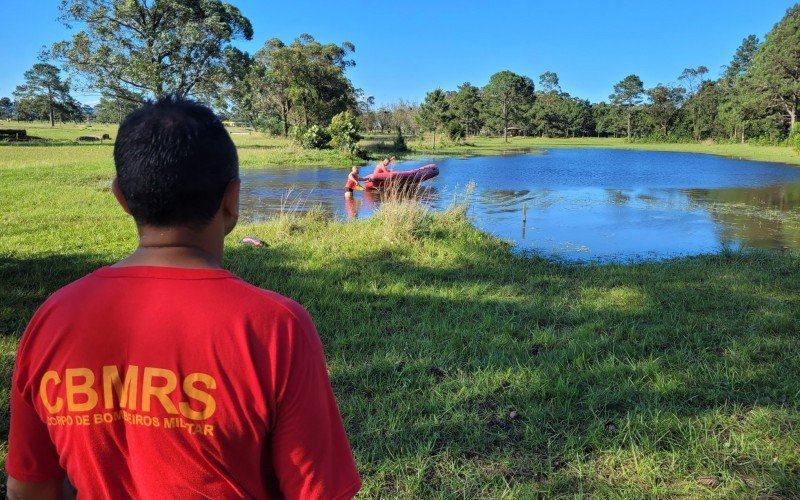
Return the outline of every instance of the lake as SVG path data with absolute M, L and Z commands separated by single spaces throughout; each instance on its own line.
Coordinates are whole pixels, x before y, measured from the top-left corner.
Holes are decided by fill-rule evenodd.
M 531 250 L 572 260 L 648 260 L 716 252 L 724 248 L 800 248 L 800 168 L 787 165 L 731 159 L 699 154 L 580 148 L 543 150 L 540 154 L 522 154 L 486 157 L 436 159 L 441 175 L 424 183 L 417 195 L 422 203 L 437 211 L 452 205 L 454 197 L 469 200 L 469 214 L 476 226 L 514 243 L 518 250 Z M 342 189 L 348 170 L 339 168 L 268 168 L 242 172 L 242 218 L 251 221 L 264 220 L 283 211 L 306 210 L 317 205 L 341 219 L 370 217 L 380 205 L 379 195 L 357 191 L 351 201 L 345 200 Z M 396 164 L 398 170 L 412 169 L 432 161 L 422 160 Z M 360 168 L 363 176 L 371 172 L 373 165 Z M 528 216 L 523 225 L 523 206 Z

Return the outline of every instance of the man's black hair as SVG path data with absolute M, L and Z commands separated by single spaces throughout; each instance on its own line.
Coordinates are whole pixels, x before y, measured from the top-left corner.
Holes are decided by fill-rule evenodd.
M 210 221 L 218 210 L 227 185 L 238 176 L 238 158 L 234 144 L 218 117 L 209 108 L 191 100 L 169 96 L 147 104 L 129 114 L 120 126 L 114 148 L 114 156 L 118 184 L 137 223 L 141 225 L 202 227 Z

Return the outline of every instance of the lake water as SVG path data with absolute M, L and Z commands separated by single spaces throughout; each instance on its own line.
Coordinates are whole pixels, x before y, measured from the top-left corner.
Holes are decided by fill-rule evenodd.
M 571 260 L 609 260 L 656 259 L 715 252 L 725 248 L 800 248 L 800 168 L 787 165 L 738 160 L 698 154 L 597 149 L 551 149 L 538 154 L 528 154 L 436 160 L 441 175 L 421 185 L 419 199 L 435 211 L 451 205 L 455 195 L 460 200 L 469 195 L 469 214 L 476 226 L 515 243 L 520 250 L 530 249 Z M 320 205 L 340 219 L 370 217 L 380 205 L 380 196 L 357 191 L 351 201 L 344 200 L 342 188 L 348 171 L 338 168 L 270 168 L 243 172 L 243 217 L 247 220 L 263 220 L 283 211 L 304 210 Z M 397 164 L 397 170 L 411 169 L 430 162 L 422 160 Z M 360 169 L 363 176 L 372 171 L 372 165 Z M 523 224 L 523 206 L 527 212 L 527 222 Z

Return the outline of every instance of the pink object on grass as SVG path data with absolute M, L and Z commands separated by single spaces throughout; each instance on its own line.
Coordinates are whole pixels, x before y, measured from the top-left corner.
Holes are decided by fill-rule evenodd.
M 261 240 L 259 238 L 247 236 L 241 240 L 242 244 L 260 247 L 266 246 L 266 244 Z

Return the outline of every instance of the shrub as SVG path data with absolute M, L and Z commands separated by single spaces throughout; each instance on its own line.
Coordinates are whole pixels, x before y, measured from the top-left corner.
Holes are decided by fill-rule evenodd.
M 402 133 L 401 127 L 397 127 L 397 134 L 394 139 L 393 146 L 394 151 L 399 152 L 404 152 L 408 150 L 405 138 Z
M 346 152 L 353 156 L 358 156 L 358 148 L 357 144 L 361 139 L 359 132 L 359 123 L 349 111 L 344 111 L 334 116 L 331 120 L 328 130 L 332 146 L 341 151 Z
M 331 136 L 325 128 L 317 125 L 313 125 L 305 131 L 297 127 L 292 128 L 290 134 L 292 138 L 304 148 L 322 149 L 328 146 L 328 145 L 331 140 Z
M 465 138 L 466 134 L 464 129 L 460 123 L 456 121 L 451 121 L 447 127 L 447 132 L 448 136 L 452 141 L 457 142 Z
M 794 127 L 791 134 L 791 142 L 794 147 L 796 151 L 800 152 L 800 123 L 795 123 Z

